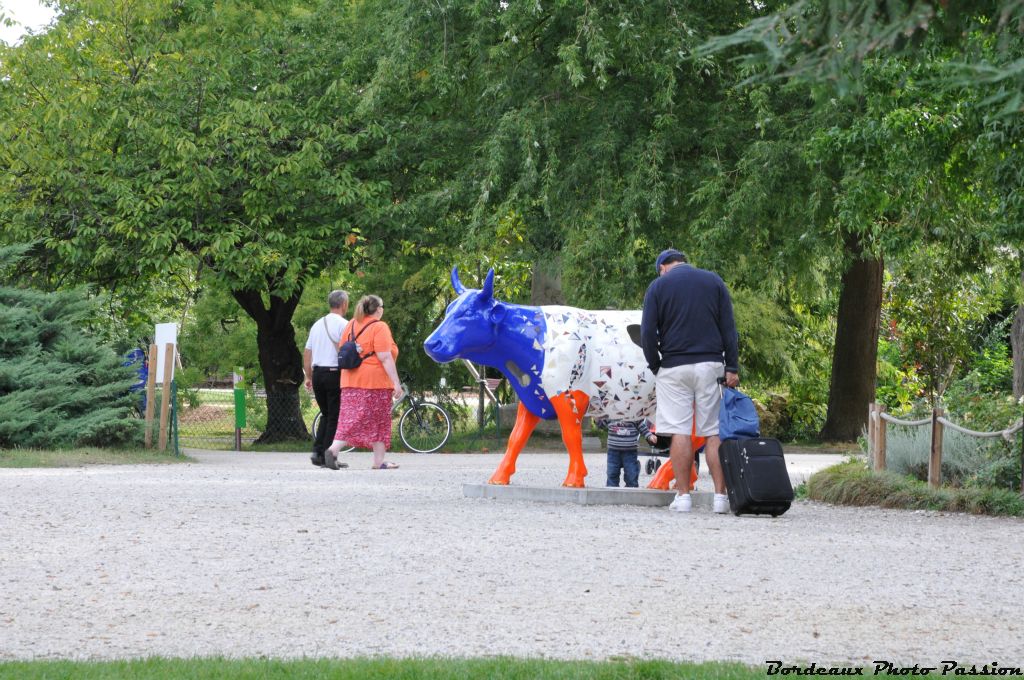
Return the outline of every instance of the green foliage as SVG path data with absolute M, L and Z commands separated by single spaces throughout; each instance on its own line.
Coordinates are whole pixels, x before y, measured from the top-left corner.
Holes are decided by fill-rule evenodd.
M 404 130 L 393 151 L 393 168 L 430 170 L 394 178 L 398 214 L 430 234 L 416 243 L 444 244 L 451 259 L 481 251 L 500 238 L 510 215 L 518 216 L 526 250 L 559 254 L 568 303 L 591 308 L 636 307 L 650 278 L 650 262 L 665 245 L 687 239 L 691 209 L 686 200 L 700 168 L 691 160 L 729 143 L 731 129 L 702 130 L 692 122 L 720 116 L 724 66 L 689 61 L 689 51 L 702 37 L 732 25 L 749 11 L 743 3 L 717 2 L 699 7 L 660 0 L 596 11 L 584 0 L 548 4 L 510 3 L 505 9 L 488 0 L 436 6 L 417 2 L 363 2 L 359 17 L 367 22 L 365 51 L 377 54 L 377 69 L 368 87 L 375 119 Z
M 990 313 L 997 310 L 1001 303 L 1001 292 L 988 274 L 958 271 L 949 260 L 946 251 L 936 246 L 929 246 L 907 256 L 895 270 L 886 285 L 886 327 L 889 341 L 899 345 L 903 369 L 913 366 L 922 383 L 925 394 L 933 404 L 940 398 L 956 375 L 964 369 L 972 355 L 972 340 Z
M 1011 395 L 1012 364 L 1006 339 L 1006 330 L 1012 318 L 994 323 L 975 349 L 963 348 L 965 365 L 972 367 L 960 377 L 951 379 L 940 403 L 949 419 L 961 426 L 980 432 L 997 432 L 1008 428 L 1021 417 L 1021 405 Z M 1007 442 L 1001 438 L 980 439 L 947 430 L 944 439 L 942 475 L 945 482 L 956 485 L 1016 488 L 1020 479 L 1020 458 L 1016 441 Z M 931 412 L 933 402 L 926 397 L 924 372 L 899 353 L 906 343 L 882 340 L 879 397 L 892 413 L 914 419 L 925 416 Z M 923 480 L 927 479 L 927 462 L 931 444 L 929 428 L 912 429 L 890 425 L 887 432 L 887 460 L 891 469 Z M 972 329 L 987 324 L 984 305 L 976 304 L 980 309 L 967 305 L 973 321 L 967 328 L 960 328 L 958 343 L 969 344 L 970 338 L 977 336 Z M 961 303 L 943 298 L 930 303 L 961 310 Z M 890 318 L 887 328 L 890 335 L 896 336 L 899 322 Z M 922 319 L 911 319 L 911 323 L 924 324 Z M 963 286 L 962 281 L 955 281 L 954 286 Z M 938 340 L 948 348 L 943 337 Z
M 831 366 L 831 339 L 835 333 L 834 321 L 831 317 L 818 314 L 815 309 L 794 307 L 795 322 L 792 328 L 793 337 L 792 342 L 797 354 L 798 374 L 789 382 L 788 414 L 791 425 L 790 435 L 792 439 L 815 439 L 824 422 L 826 414 Z
M 343 59 L 344 49 L 334 37 L 343 13 L 292 12 L 277 2 L 226 2 L 215 7 L 164 0 L 148 3 L 83 2 L 57 20 L 60 27 L 5 53 L 0 98 L 7 113 L 0 123 L 5 173 L 0 191 L 0 221 L 8 235 L 37 243 L 36 258 L 73 269 L 80 279 L 129 282 L 142 274 L 175 272 L 200 265 L 232 289 L 255 289 L 288 296 L 335 256 L 323 243 L 355 233 L 384 185 L 359 179 L 353 168 L 363 148 L 382 133 L 378 129 L 351 124 L 356 94 L 324 64 Z
M 986 348 L 975 354 L 970 363 L 971 368 L 965 379 L 979 391 L 988 392 L 1010 391 L 1012 385 L 1013 367 L 1012 358 L 1005 350 L 1001 351 L 994 349 Z
M 0 239 L 33 243 L 18 279 L 49 287 L 89 281 L 106 309 L 87 324 L 121 349 L 145 343 L 153 321 L 183 317 L 183 358 L 190 370 L 223 376 L 237 366 L 269 387 L 294 390 L 298 380 L 293 334 L 301 343 L 331 286 L 383 295 L 400 350 L 399 369 L 421 387 L 469 382 L 460 366 L 437 367 L 418 350 L 451 297 L 447 271 L 456 263 L 469 283 L 494 265 L 501 298 L 525 302 L 534 263 L 556 262 L 568 303 L 591 308 L 636 308 L 650 279 L 653 255 L 671 244 L 722 275 L 736 294 L 746 380 L 783 396 L 785 430 L 803 438 L 821 425 L 832 370 L 870 373 L 874 366 L 830 367 L 837 281 L 852 257 L 879 256 L 902 278 L 887 318 L 900 321 L 880 363 L 880 398 L 893 408 L 907 408 L 921 380 L 934 396 L 974 360 L 977 386 L 1001 386 L 1006 364 L 997 352 L 984 353 L 956 325 L 978 310 L 952 286 L 973 279 L 976 292 L 993 293 L 979 272 L 1023 242 L 1022 117 L 1001 108 L 1018 97 L 1008 55 L 1019 54 L 1020 40 L 1008 28 L 1023 6 L 1016 0 L 967 12 L 934 3 L 890 3 L 877 12 L 851 0 L 807 0 L 780 7 L 730 0 L 696 3 L 655 0 L 597 8 L 585 0 L 537 3 L 383 1 L 291 3 L 263 0 L 122 2 L 82 0 L 66 7 L 55 30 L 0 51 Z M 906 286 L 907 262 L 925 247 L 956 275 Z M 730 60 L 749 43 L 763 43 L 765 59 Z M 955 78 L 969 60 L 976 85 Z M 835 85 L 855 87 L 858 97 L 835 97 Z M 740 29 L 711 52 L 700 46 Z
M 890 508 L 915 509 L 1024 517 L 1024 497 L 1010 490 L 988 488 L 932 489 L 925 483 L 912 478 L 890 472 L 874 474 L 862 460 L 851 460 L 815 473 L 807 482 L 807 494 L 810 499 L 836 504 L 860 506 L 873 505 Z
M 989 83 L 999 93 L 987 104 L 994 112 L 1017 113 L 1021 110 L 1020 27 L 1024 17 L 1024 4 L 1018 0 L 976 3 L 954 3 L 930 0 L 875 3 L 862 0 L 800 0 L 775 6 L 765 6 L 765 14 L 727 35 L 718 36 L 701 45 L 696 54 L 708 56 L 722 52 L 736 54 L 755 82 L 780 78 L 826 83 L 840 93 L 862 92 L 864 63 L 876 58 L 897 55 L 914 57 L 927 42 L 950 47 L 960 52 L 932 87 L 950 89 Z M 990 46 L 982 60 L 972 41 Z
M 1008 339 L 1013 317 L 1012 314 L 994 324 L 969 362 L 970 369 L 960 382 L 953 384 L 966 391 L 996 393 L 1012 391 L 1013 368 L 1012 351 Z
M 878 367 L 876 396 L 878 403 L 884 404 L 889 412 L 896 415 L 908 413 L 914 407 L 916 400 L 924 394 L 924 388 L 916 371 L 913 366 L 907 366 L 900 353 L 900 345 L 888 339 L 887 335 L 894 332 L 890 321 L 879 340 Z
M 747 296 L 741 292 L 737 297 L 737 323 L 741 333 L 742 388 L 752 397 L 759 409 L 763 433 L 786 441 L 815 439 L 825 420 L 831 355 L 831 339 L 834 333 L 834 322 L 829 316 L 801 305 L 793 305 L 785 315 L 778 307 L 762 302 L 748 318 L 744 310 Z M 747 375 L 747 352 L 755 356 L 764 355 L 783 371 L 754 371 Z M 745 332 L 749 328 L 755 331 L 751 339 L 747 340 Z
M 1016 441 L 1008 442 L 1000 438 L 984 439 L 962 434 L 947 428 L 943 435 L 942 484 L 958 487 L 988 487 L 1008 489 L 1019 488 L 1020 478 L 1019 448 Z M 889 424 L 887 428 L 887 467 L 894 472 L 923 481 L 928 480 L 928 464 L 931 446 L 931 431 L 928 426 L 908 428 Z M 996 425 L 980 424 L 976 413 L 948 412 L 946 417 L 953 422 L 973 430 L 988 432 L 999 431 L 1010 426 L 1014 421 L 1008 418 Z
M 88 297 L 81 291 L 44 292 L 0 286 L 0 447 L 68 448 L 89 445 L 113 446 L 139 442 L 142 422 L 131 415 L 137 397 L 129 394 L 129 388 L 136 380 L 133 369 L 122 366 L 120 357 L 89 334 L 84 323 L 90 313 Z
M 222 287 L 215 285 L 206 286 L 192 307 L 180 331 L 179 349 L 183 365 L 188 371 L 183 377 L 182 384 L 186 389 L 207 379 L 230 379 L 232 372 L 240 369 L 247 383 L 258 382 L 260 377 L 257 349 L 253 341 L 256 334 L 256 323 L 241 311 L 237 303 Z
M 305 282 L 329 265 L 354 263 L 382 252 L 388 230 L 378 216 L 389 203 L 387 179 L 373 159 L 387 135 L 376 121 L 355 116 L 362 89 L 350 79 L 357 71 L 340 68 L 349 59 L 349 6 L 324 2 L 310 11 L 293 11 L 292 5 L 271 0 L 233 0 L 216 4 L 171 0 L 137 3 L 103 0 L 82 0 L 59 16 L 56 28 L 0 54 L 0 163 L 7 171 L 0 175 L 0 239 L 31 242 L 35 281 L 50 287 L 78 281 L 100 284 L 124 297 L 168 278 L 215 283 L 231 293 L 256 324 L 263 381 L 269 391 L 295 393 L 301 381 L 301 364 L 289 321 Z M 281 399 L 277 427 L 263 434 L 270 440 L 302 435 L 296 399 Z M 140 326 L 129 318 L 127 336 Z
M 598 680 L 672 680 L 683 677 L 695 680 L 752 680 L 764 677 L 764 670 L 735 663 L 709 662 L 699 664 L 652 660 L 568 661 L 503 657 L 471 659 L 415 658 L 379 658 L 281 660 L 277 659 L 180 659 L 150 658 L 141 660 L 96 662 L 62 661 L 0 662 L 0 679 L 36 680 L 58 677 L 73 677 L 80 680 L 111 680 L 130 677 L 136 680 L 160 680 L 171 677 L 279 680 L 310 680 L 320 678 L 339 680 L 361 680 L 365 678 L 404 678 L 422 680 L 452 680 L 456 678 L 489 678 L 495 680 L 517 680 L 523 678 L 542 680 L 575 680 L 583 677 Z
M 793 355 L 791 315 L 787 315 L 784 309 L 767 298 L 743 289 L 733 289 L 732 293 L 735 321 L 740 334 L 740 354 L 744 379 L 773 383 L 787 381 L 795 375 L 797 370 Z

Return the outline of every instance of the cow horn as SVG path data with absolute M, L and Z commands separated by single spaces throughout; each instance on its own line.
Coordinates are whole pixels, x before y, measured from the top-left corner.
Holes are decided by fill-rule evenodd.
M 460 296 L 466 289 L 461 282 L 458 275 L 457 266 L 454 266 L 451 272 L 451 283 L 455 292 Z
M 481 300 L 488 301 L 493 298 L 494 276 L 494 269 L 490 268 L 484 282 L 481 295 Z

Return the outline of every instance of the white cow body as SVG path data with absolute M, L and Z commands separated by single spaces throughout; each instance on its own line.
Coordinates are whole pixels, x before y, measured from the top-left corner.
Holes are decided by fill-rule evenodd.
M 543 342 L 544 364 L 540 375 L 542 388 L 549 395 L 570 391 L 581 391 L 590 397 L 588 414 L 595 417 L 607 417 L 611 420 L 653 418 L 655 411 L 655 377 L 649 370 L 641 348 L 631 340 L 626 328 L 632 324 L 640 325 L 642 311 L 593 311 L 564 306 L 541 306 L 546 328 Z

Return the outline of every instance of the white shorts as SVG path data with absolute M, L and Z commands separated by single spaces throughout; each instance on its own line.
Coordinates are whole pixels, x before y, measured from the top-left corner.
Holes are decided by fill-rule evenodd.
M 694 434 L 705 437 L 719 434 L 719 412 L 721 401 L 721 391 L 716 379 L 724 375 L 724 365 L 720 362 L 704 362 L 659 369 L 656 378 L 656 391 L 657 405 L 656 426 L 658 434 Z M 695 406 L 696 410 L 696 428 L 694 431 Z

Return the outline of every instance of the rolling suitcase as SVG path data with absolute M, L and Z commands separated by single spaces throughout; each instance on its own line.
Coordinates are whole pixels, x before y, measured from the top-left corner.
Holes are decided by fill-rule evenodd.
M 746 438 L 721 441 L 720 459 L 726 483 L 731 511 L 736 515 L 747 514 L 769 514 L 776 518 L 790 508 L 794 495 L 780 443 L 776 439 Z

